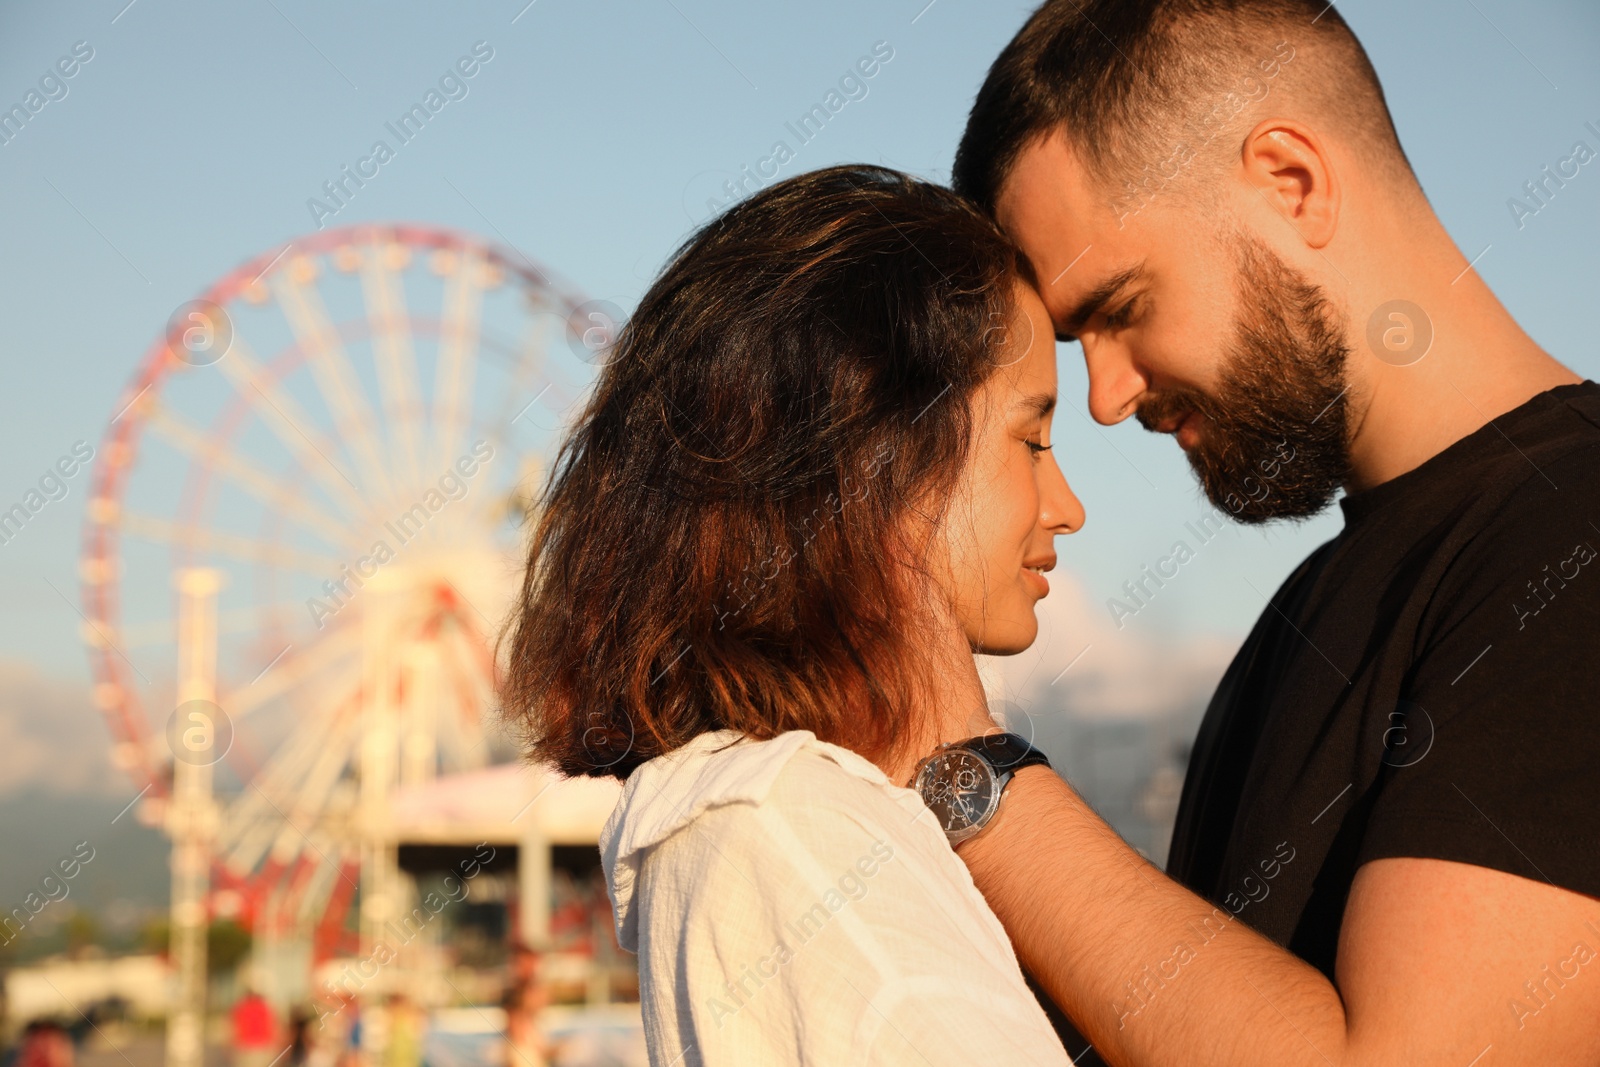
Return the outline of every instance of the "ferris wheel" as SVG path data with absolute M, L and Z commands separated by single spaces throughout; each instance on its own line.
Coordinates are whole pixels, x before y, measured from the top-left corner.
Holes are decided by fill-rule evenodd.
M 182 580 L 203 573 L 214 589 L 210 620 L 215 662 L 214 770 L 221 793 L 208 912 L 314 929 L 319 957 L 338 949 L 361 858 L 354 843 L 373 700 L 393 704 L 392 778 L 399 785 L 510 761 L 516 755 L 492 727 L 496 673 L 492 641 L 520 585 L 520 532 L 542 465 L 622 315 L 613 305 L 583 300 L 524 257 L 458 232 L 394 223 L 318 231 L 253 259 L 177 310 L 133 377 L 98 449 L 83 539 L 81 581 L 95 699 L 114 737 L 114 761 L 143 791 L 142 819 L 158 822 L 172 792 L 181 686 Z

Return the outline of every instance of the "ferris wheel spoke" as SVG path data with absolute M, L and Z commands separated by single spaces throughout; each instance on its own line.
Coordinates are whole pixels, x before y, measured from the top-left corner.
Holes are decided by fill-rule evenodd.
M 269 796 L 256 788 L 251 788 L 237 797 L 227 810 L 227 815 L 218 839 L 218 853 L 223 855 L 225 864 L 232 869 L 244 872 L 255 870 L 268 858 L 275 865 L 289 866 L 299 851 L 293 848 L 275 848 L 284 831 L 285 820 Z
M 294 916 L 297 928 L 309 931 L 314 929 L 335 890 L 336 885 L 343 875 L 343 867 L 360 857 L 349 845 L 334 844 L 327 855 L 318 855 L 312 878 L 307 880 L 299 898 L 294 903 Z
M 226 867 L 241 873 L 247 873 L 256 869 L 279 830 L 279 825 L 266 799 L 255 790 L 247 790 L 225 808 L 218 830 L 215 849 Z
M 294 923 L 294 906 L 306 886 L 312 882 L 322 861 L 313 857 L 300 856 L 285 867 L 269 862 L 257 876 L 267 888 L 256 918 L 257 936 L 264 937 L 267 930 L 280 937 L 295 938 L 305 936 Z
M 482 285 L 488 266 L 474 250 L 466 250 L 454 265 L 445 303 L 444 324 L 434 381 L 435 405 L 433 420 L 436 450 L 432 466 L 438 471 L 447 471 L 458 457 L 459 439 L 469 421 L 475 375 Z
M 230 847 L 230 861 L 245 869 L 253 869 L 283 837 L 286 823 L 303 827 L 327 808 L 329 796 L 348 762 L 355 722 L 354 716 L 335 714 L 309 717 L 259 774 L 259 789 L 245 795 L 249 805 L 242 805 L 225 841 Z
M 253 790 L 248 790 L 228 806 L 218 834 L 216 849 L 226 867 L 244 875 L 255 870 L 268 855 L 274 841 L 281 831 L 281 820 L 271 808 L 266 799 Z
M 495 423 L 502 433 L 509 433 L 511 425 L 520 422 L 533 402 L 550 395 L 548 380 L 543 388 L 537 384 L 541 371 L 547 371 L 548 344 L 562 320 L 552 312 L 530 315 L 519 353 L 513 360 L 515 369 L 509 394 L 503 398 L 499 415 Z
M 552 392 L 552 383 L 546 382 L 542 388 L 535 388 L 539 371 L 544 368 L 545 339 L 552 316 L 536 315 L 530 318 L 520 355 L 512 361 L 515 368 L 510 385 L 501 399 L 497 415 L 481 424 L 480 434 L 494 446 L 497 455 L 515 455 L 520 451 L 512 446 L 511 438 L 513 429 L 533 406 Z M 501 521 L 507 501 L 504 496 L 480 495 L 472 506 L 467 524 L 478 528 Z M 516 474 L 512 490 L 532 492 L 543 466 L 531 457 Z
M 292 276 L 300 271 L 300 261 L 295 261 L 288 270 L 273 274 L 272 289 L 298 341 L 304 349 L 318 387 L 338 421 L 341 434 L 348 433 L 353 454 L 372 492 L 386 497 L 394 493 L 394 485 L 380 453 L 375 417 L 360 381 L 355 373 L 317 292 L 307 288 Z
M 328 806 L 329 798 L 352 760 L 358 724 L 356 715 L 342 716 L 338 726 L 319 741 L 315 760 L 296 794 L 299 808 L 311 813 L 323 810 Z
M 148 424 L 155 435 L 202 464 L 213 467 L 239 486 L 280 512 L 297 516 L 304 526 L 317 532 L 330 544 L 359 553 L 364 549 L 349 527 L 309 504 L 303 488 L 273 475 L 234 452 L 218 447 L 197 430 L 158 405 L 151 409 Z
M 309 938 L 315 919 L 308 923 L 303 915 L 308 898 L 313 902 L 324 900 L 326 892 L 336 879 L 337 860 L 327 860 L 315 853 L 297 855 L 291 877 L 281 884 L 275 904 L 277 921 L 299 938 Z
M 392 243 L 366 247 L 362 255 L 360 268 L 364 298 L 373 329 L 380 386 L 388 422 L 398 435 L 406 467 L 405 484 L 412 489 L 423 484 L 418 428 L 423 414 L 415 355 L 405 301 L 403 276 L 391 266 L 396 257 L 410 255 L 403 247 Z
M 279 843 L 274 843 L 273 856 L 285 856 L 291 859 L 305 855 L 308 849 L 320 869 L 325 866 L 331 867 L 336 876 L 341 874 L 340 858 L 342 842 L 331 834 L 324 832 L 320 823 L 314 823 L 308 826 L 297 826 L 286 821 L 279 835 Z M 331 886 L 333 879 L 328 879 Z
M 268 808 L 277 816 L 276 832 L 270 846 L 270 853 L 274 862 L 286 865 L 303 852 L 303 848 L 309 847 L 326 861 L 330 842 L 331 815 L 336 814 L 324 808 L 312 809 L 302 803 L 298 797 L 292 799 L 281 795 L 276 798 L 263 789 L 261 783 L 252 782 L 252 789 L 264 799 Z M 264 817 L 269 827 L 273 822 L 269 815 Z
M 280 663 L 265 676 L 230 694 L 225 705 L 235 721 L 254 712 L 274 699 L 296 688 L 319 673 L 336 665 L 343 658 L 354 659 L 360 648 L 360 628 L 355 626 L 338 627 L 317 639 L 315 643 Z M 353 669 L 342 673 L 353 674 Z
M 336 699 L 324 702 L 327 713 L 309 715 L 302 719 L 292 739 L 270 763 L 268 771 L 263 777 L 290 817 L 322 809 L 327 793 L 338 780 L 341 770 L 350 763 L 352 736 L 358 723 L 355 715 L 349 713 L 349 708 L 358 698 L 358 687 L 353 683 Z
M 291 813 L 300 802 L 299 795 L 310 766 L 329 748 L 329 738 L 346 725 L 343 707 L 357 698 L 357 685 L 352 681 L 342 688 L 307 689 L 312 697 L 299 709 L 300 719 L 287 737 L 257 772 L 258 800 L 271 802 Z
M 124 512 L 119 523 L 125 533 L 152 541 L 174 545 L 193 551 L 202 551 L 245 561 L 269 563 L 302 571 L 320 577 L 336 574 L 344 563 L 335 557 L 305 551 L 241 535 L 181 525 L 172 521 L 138 513 Z
M 304 428 L 315 425 L 294 399 L 265 374 L 242 339 L 236 335 L 227 356 L 218 363 L 238 395 L 289 450 L 301 467 L 321 484 L 328 498 L 353 516 L 371 521 L 376 514 L 373 504 L 328 455 L 314 444 Z M 351 507 L 350 500 L 356 501 L 358 506 Z
M 259 628 L 263 616 L 293 610 L 305 611 L 303 602 L 278 601 L 216 612 L 214 624 L 218 635 L 253 632 Z M 132 623 L 124 623 L 120 631 L 124 647 L 140 647 L 170 643 L 176 630 L 176 619 L 171 616 Z

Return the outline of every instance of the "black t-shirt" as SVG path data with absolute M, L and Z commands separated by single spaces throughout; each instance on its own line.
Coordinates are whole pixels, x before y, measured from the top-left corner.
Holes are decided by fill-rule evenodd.
M 1468 862 L 1600 897 L 1600 385 L 1587 381 L 1546 391 L 1397 478 L 1342 499 L 1346 528 L 1302 563 L 1272 598 L 1219 685 L 1199 730 L 1183 791 L 1167 868 L 1173 877 L 1332 977 L 1342 914 L 1356 869 L 1370 859 L 1406 856 Z

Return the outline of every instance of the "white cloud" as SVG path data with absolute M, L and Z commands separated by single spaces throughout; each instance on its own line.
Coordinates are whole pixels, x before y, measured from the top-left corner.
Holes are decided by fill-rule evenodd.
M 1067 713 L 1080 718 L 1148 718 L 1184 713 L 1205 705 L 1237 649 L 1237 639 L 1210 635 L 1175 635 L 1140 626 L 1138 620 L 1130 620 L 1119 630 L 1104 607 L 1092 601 L 1082 580 L 1060 568 L 1050 574 L 1051 592 L 1036 608 L 1040 634 L 1030 649 L 1011 657 L 979 657 L 980 668 L 1000 681 L 1004 695 L 1032 714 Z
M 110 760 L 111 739 L 101 715 L 93 705 L 87 684 L 46 676 L 26 662 L 0 661 L 0 795 L 35 788 L 58 794 L 119 796 L 127 792 L 127 777 L 112 768 Z
M 977 657 L 990 683 L 1030 714 L 1049 721 L 1065 714 L 1080 719 L 1197 718 L 1238 646 L 1236 638 L 1162 633 L 1133 619 L 1119 631 L 1102 604 L 1094 603 L 1081 579 L 1062 568 L 1049 575 L 1052 589 L 1037 609 L 1041 632 L 1032 647 L 1013 657 Z M 111 738 L 85 683 L 47 676 L 26 662 L 0 660 L 0 795 L 34 788 L 60 794 L 123 796 L 129 779 L 110 762 Z

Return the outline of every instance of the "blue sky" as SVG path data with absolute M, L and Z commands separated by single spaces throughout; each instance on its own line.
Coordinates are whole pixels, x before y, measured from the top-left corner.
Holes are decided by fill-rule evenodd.
M 96 445 L 141 357 L 174 309 L 242 262 L 317 226 L 307 201 L 365 155 L 391 124 L 477 48 L 493 55 L 448 90 L 456 96 L 327 222 L 409 219 L 462 228 L 523 251 L 591 297 L 630 307 L 724 181 L 769 155 L 775 140 L 799 143 L 787 129 L 865 56 L 891 54 L 842 110 L 783 167 L 784 175 L 849 159 L 879 162 L 943 181 L 980 77 L 1032 5 L 990 0 L 886 0 L 759 4 L 704 0 L 505 0 L 444 5 L 378 2 L 97 0 L 76 4 L 10 3 L 0 10 L 0 108 L 19 102 L 81 40 L 94 54 L 0 152 L 0 187 L 8 222 L 0 273 L 0 436 L 0 509 L 12 505 L 79 439 Z M 1590 0 L 1349 0 L 1339 5 L 1375 60 L 1409 155 L 1446 226 L 1500 297 L 1543 346 L 1588 377 L 1600 377 L 1594 330 L 1600 247 L 1600 161 L 1585 166 L 1544 210 L 1518 224 L 1506 202 L 1581 139 L 1600 149 L 1600 44 L 1600 9 Z M 1084 415 L 1085 378 L 1075 348 L 1063 347 L 1056 453 L 1089 512 L 1086 529 L 1056 546 L 1095 610 L 1207 509 L 1175 444 L 1128 424 L 1101 429 Z M 87 676 L 73 601 L 88 477 L 82 473 L 13 541 L 0 547 L 0 658 L 74 685 Z M 1182 639 L 1238 641 L 1288 569 L 1338 527 L 1337 512 L 1304 525 L 1230 531 L 1204 550 L 1132 626 Z

